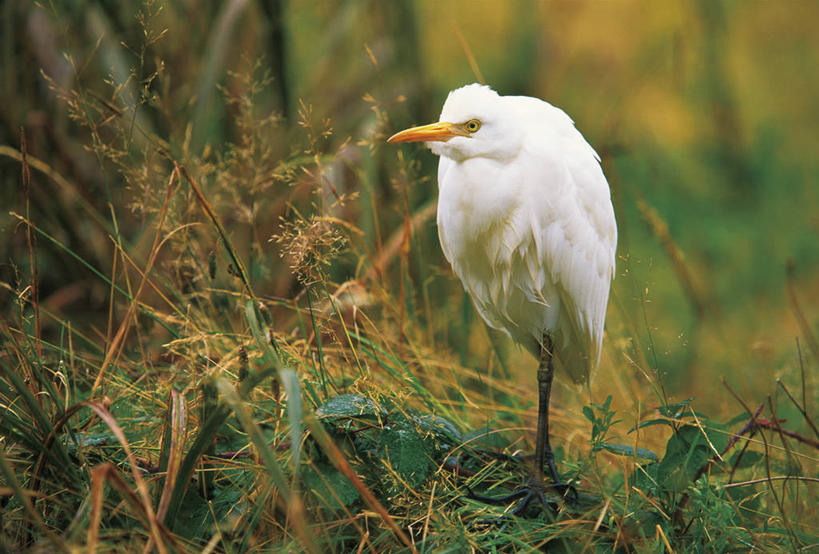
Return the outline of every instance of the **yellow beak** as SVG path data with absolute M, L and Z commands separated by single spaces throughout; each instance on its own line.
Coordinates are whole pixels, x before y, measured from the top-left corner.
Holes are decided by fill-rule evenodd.
M 468 134 L 453 123 L 445 122 L 438 122 L 427 125 L 410 128 L 399 132 L 395 134 L 386 141 L 390 143 L 415 142 L 421 141 L 447 141 L 452 138 L 458 136 L 468 136 Z

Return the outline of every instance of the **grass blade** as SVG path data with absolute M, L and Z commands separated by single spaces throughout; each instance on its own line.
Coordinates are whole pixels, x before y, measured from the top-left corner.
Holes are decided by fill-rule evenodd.
M 142 477 L 140 468 L 133 454 L 123 431 L 107 408 L 94 402 L 81 403 L 88 407 L 108 426 L 122 446 L 129 463 L 134 481 L 141 500 L 141 509 L 144 513 L 147 520 L 147 525 L 151 535 L 151 539 L 156 542 L 157 548 L 162 552 L 166 552 L 164 544 L 160 537 L 163 533 L 160 529 L 161 525 L 156 516 L 149 497 L 147 485 Z M 126 486 L 125 489 L 130 492 L 130 488 Z M 169 535 L 165 534 L 167 539 Z
M 303 504 L 299 495 L 291 489 L 284 472 L 273 456 L 272 451 L 259 427 L 253 420 L 249 411 L 234 387 L 222 377 L 215 382 L 226 403 L 231 407 L 256 448 L 267 472 L 280 492 L 285 504 L 289 519 L 291 519 L 304 548 L 310 552 L 318 552 L 307 531 L 307 524 L 304 512 Z
M 165 521 L 169 528 L 173 530 L 181 504 L 192 477 L 197 463 L 209 447 L 231 413 L 231 408 L 224 404 L 220 404 L 214 410 L 208 419 L 200 425 L 200 429 L 189 450 L 182 461 L 179 470 L 169 501 Z M 264 379 L 274 373 L 274 368 L 267 368 L 250 374 L 246 380 L 239 386 L 239 396 L 243 398 Z
M 166 472 L 165 480 L 157 510 L 157 518 L 163 522 L 168 509 L 168 505 L 178 475 L 184 449 L 184 443 L 187 417 L 184 397 L 178 392 L 172 389 L 165 433 L 160 458 L 160 472 Z
M 20 485 L 11 467 L 2 452 L 0 452 L 0 472 L 3 476 L 7 486 L 9 486 L 20 501 L 29 517 L 29 521 L 33 523 L 59 551 L 65 552 L 69 552 L 69 550 L 61 538 L 50 531 L 43 521 L 39 514 L 32 505 L 26 493 Z

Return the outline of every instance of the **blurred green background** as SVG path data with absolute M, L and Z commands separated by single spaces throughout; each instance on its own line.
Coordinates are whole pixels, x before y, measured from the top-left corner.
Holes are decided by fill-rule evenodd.
M 819 157 L 819 35 L 815 32 L 819 3 L 722 1 L 646 2 L 335 1 L 117 2 L 8 0 L 1 8 L 0 144 L 8 146 L 0 157 L 0 280 L 8 285 L 0 294 L 3 311 L 11 314 L 29 271 L 25 228 L 8 212 L 25 210 L 17 151 L 24 128 L 28 153 L 47 164 L 71 186 L 63 186 L 35 170 L 31 190 L 31 220 L 95 266 L 110 268 L 112 223 L 108 203 L 116 207 L 118 232 L 136 250 L 153 212 L 144 206 L 161 202 L 163 182 L 137 187 L 87 145 L 106 141 L 78 124 L 59 91 L 78 90 L 98 100 L 99 115 L 111 104 L 128 113 L 135 129 L 125 149 L 131 169 L 151 165 L 146 144 L 163 144 L 183 162 L 199 168 L 229 158 L 224 146 L 255 132 L 260 143 L 258 166 L 234 174 L 236 185 L 203 175 L 206 189 L 229 200 L 219 208 L 234 239 L 244 246 L 257 292 L 292 298 L 301 287 L 267 238 L 277 232 L 288 201 L 310 206 L 310 198 L 287 196 L 276 188 L 241 188 L 303 148 L 308 130 L 299 113 L 333 132 L 316 140 L 332 160 L 332 185 L 359 197 L 336 214 L 364 231 L 361 250 L 372 257 L 410 214 L 421 213 L 409 262 L 410 289 L 433 310 L 417 309 L 436 337 L 476 368 L 485 365 L 490 343 L 441 255 L 428 205 L 435 197 L 435 158 L 421 147 L 387 148 L 382 140 L 398 128 L 435 120 L 448 90 L 477 80 L 470 56 L 486 82 L 501 93 L 538 96 L 564 109 L 600 154 L 611 185 L 620 232 L 618 272 L 609 313 L 603 372 L 629 367 L 619 352 L 630 342 L 664 376 L 671 392 L 720 404 L 725 395 L 716 378 L 726 374 L 742 393 L 770 389 L 777 375 L 794 381 L 798 360 L 795 338 L 802 334 L 787 293 L 787 265 L 792 262 L 792 286 L 810 328 L 819 322 Z M 68 255 L 42 240 L 40 246 L 41 301 L 84 326 L 103 326 L 108 316 L 108 288 Z M 350 254 L 332 265 L 330 276 L 337 283 L 365 276 L 368 265 Z M 227 97 L 253 96 L 255 111 L 245 112 Z M 528 357 L 505 345 L 513 364 L 530 366 Z M 242 76 L 266 74 L 272 79 L 259 88 Z M 260 123 L 271 112 L 279 119 L 273 126 Z M 402 167 L 398 152 L 414 161 Z

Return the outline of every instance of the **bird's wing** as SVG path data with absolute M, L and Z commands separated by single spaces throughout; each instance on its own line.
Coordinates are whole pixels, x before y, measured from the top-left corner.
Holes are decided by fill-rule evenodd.
M 526 166 L 536 169 L 528 172 L 527 183 L 531 199 L 530 218 L 538 257 L 558 291 L 561 302 L 561 311 L 556 329 L 558 361 L 576 382 L 583 382 L 599 361 L 610 284 L 614 274 L 617 233 L 609 187 L 601 169 L 598 156 L 577 130 L 563 111 L 569 127 L 554 127 L 547 140 L 528 141 L 532 146 L 525 151 Z

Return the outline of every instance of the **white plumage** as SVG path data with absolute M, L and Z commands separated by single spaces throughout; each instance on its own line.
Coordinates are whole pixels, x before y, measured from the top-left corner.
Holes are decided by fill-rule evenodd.
M 599 361 L 610 283 L 614 274 L 617 232 L 608 184 L 599 165 L 599 157 L 563 111 L 539 99 L 517 96 L 501 96 L 487 86 L 474 84 L 452 91 L 444 104 L 439 123 L 398 133 L 391 141 L 423 140 L 440 159 L 438 172 L 439 194 L 437 222 L 443 252 L 472 298 L 479 313 L 490 326 L 502 330 L 537 356 L 544 332 L 552 336 L 555 364 L 576 382 L 584 382 Z M 466 129 L 466 123 L 478 121 L 477 131 Z

